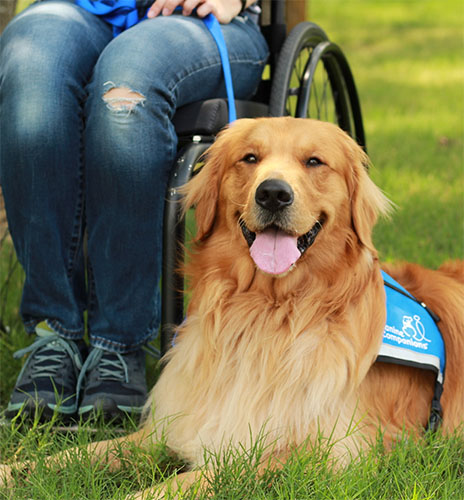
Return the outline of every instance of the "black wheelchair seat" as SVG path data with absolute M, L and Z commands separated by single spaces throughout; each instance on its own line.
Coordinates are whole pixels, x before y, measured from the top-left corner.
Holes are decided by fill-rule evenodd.
M 228 122 L 228 99 L 216 98 L 189 104 L 177 109 L 173 122 L 176 132 L 179 137 L 183 137 L 196 135 L 215 136 Z M 269 106 L 259 102 L 239 100 L 235 100 L 237 118 L 253 118 L 269 116 Z

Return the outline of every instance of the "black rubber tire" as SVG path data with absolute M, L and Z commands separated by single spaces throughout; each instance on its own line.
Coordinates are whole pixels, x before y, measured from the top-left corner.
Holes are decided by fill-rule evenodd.
M 314 118 L 335 123 L 351 135 L 361 146 L 365 147 L 365 138 L 360 105 L 353 77 L 347 61 L 341 49 L 329 40 L 325 32 L 315 24 L 308 21 L 299 24 L 292 30 L 281 49 L 272 82 L 270 102 L 270 116 L 293 116 L 303 118 Z

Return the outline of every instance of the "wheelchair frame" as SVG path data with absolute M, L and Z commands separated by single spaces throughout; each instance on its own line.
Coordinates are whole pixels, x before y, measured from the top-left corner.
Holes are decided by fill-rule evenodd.
M 252 101 L 236 101 L 237 118 L 289 115 L 302 118 L 310 117 L 335 122 L 366 148 L 360 104 L 353 77 L 348 62 L 339 46 L 330 41 L 325 32 L 314 23 L 303 22 L 294 27 L 286 38 L 285 11 L 285 0 L 271 0 L 270 11 L 270 26 L 260 26 L 270 49 L 270 80 L 263 80 Z M 184 320 L 184 279 L 178 264 L 184 260 L 185 222 L 182 212 L 180 189 L 192 176 L 196 165 L 214 140 L 215 136 L 227 123 L 227 99 L 212 99 L 204 102 L 191 104 L 177 110 L 174 122 L 179 139 L 178 155 L 171 174 L 167 189 L 164 214 L 162 278 L 161 295 L 162 306 L 161 317 L 161 355 L 165 354 L 171 346 L 175 328 Z M 319 97 L 333 101 L 333 115 L 329 116 L 328 103 L 317 102 Z M 325 74 L 322 91 L 316 81 L 318 72 Z

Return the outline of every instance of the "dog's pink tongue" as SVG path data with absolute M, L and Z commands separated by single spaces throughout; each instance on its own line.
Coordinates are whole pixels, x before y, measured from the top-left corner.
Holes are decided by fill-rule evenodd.
M 297 237 L 290 236 L 282 231 L 275 229 L 268 229 L 260 233 L 256 233 L 256 237 L 250 248 L 250 254 L 258 268 L 267 273 L 272 274 L 280 274 L 285 272 L 297 261 L 301 254 L 297 247 Z

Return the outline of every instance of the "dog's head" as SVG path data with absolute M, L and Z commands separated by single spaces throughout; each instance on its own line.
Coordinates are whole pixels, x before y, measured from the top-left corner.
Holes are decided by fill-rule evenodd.
M 254 120 L 240 120 L 221 133 L 208 152 L 205 166 L 188 184 L 185 190 L 185 208 L 196 205 L 197 242 L 207 241 L 217 233 L 227 233 L 231 245 L 248 246 L 250 258 L 262 272 L 273 275 L 283 275 L 300 262 L 310 259 L 318 246 L 332 259 L 341 252 L 365 248 L 375 253 L 371 239 L 371 231 L 379 213 L 388 212 L 389 202 L 370 179 L 366 170 L 368 159 L 362 149 L 345 133 L 335 125 L 308 119 L 280 118 L 266 118 Z

